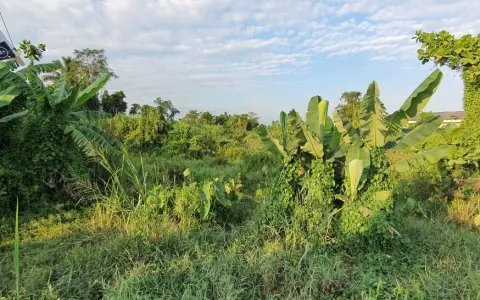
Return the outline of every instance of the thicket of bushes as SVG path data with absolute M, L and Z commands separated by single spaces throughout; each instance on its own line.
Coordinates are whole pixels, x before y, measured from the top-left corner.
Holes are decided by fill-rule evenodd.
M 415 128 L 405 129 L 408 120 L 420 114 L 437 89 L 443 74 L 437 69 L 417 87 L 398 110 L 389 115 L 383 106 L 377 82 L 371 82 L 359 106 L 358 119 L 352 120 L 339 110 L 328 116 L 328 102 L 317 95 L 309 101 L 305 118 L 294 110 L 280 113 L 280 119 L 267 126 L 259 124 L 256 114 L 213 115 L 208 112 L 189 111 L 183 118 L 174 119 L 178 112 L 171 102 L 158 98 L 153 105 L 135 106 L 130 115 L 120 113 L 111 102 L 108 108 L 115 116 L 89 105 L 112 74 L 108 72 L 86 84 L 68 79 L 68 68 L 59 62 L 31 65 L 21 70 L 9 61 L 0 64 L 0 217 L 11 218 L 17 204 L 25 218 L 80 207 L 88 211 L 95 230 L 112 230 L 123 234 L 118 242 L 138 255 L 142 247 L 153 256 L 160 252 L 176 271 L 172 286 L 189 279 L 198 284 L 208 284 L 195 277 L 199 257 L 206 257 L 209 271 L 216 261 L 211 255 L 217 255 L 225 270 L 218 272 L 237 280 L 228 264 L 247 264 L 244 270 L 255 285 L 250 293 L 238 291 L 239 295 L 261 297 L 277 293 L 291 297 L 328 295 L 334 297 L 341 294 L 347 275 L 338 273 L 334 283 L 308 281 L 302 272 L 281 264 L 278 255 L 297 260 L 299 269 L 304 267 L 316 274 L 316 266 L 307 255 L 311 250 L 315 258 L 321 257 L 319 248 L 334 253 L 358 254 L 368 250 L 387 251 L 408 242 L 409 227 L 399 219 L 417 217 L 445 220 L 477 231 L 480 225 L 478 165 L 480 150 L 468 148 L 462 140 L 463 127 L 438 128 L 442 120 L 434 116 L 427 117 Z M 112 274 L 108 274 L 109 291 L 88 285 L 89 297 L 98 298 L 105 295 L 127 297 L 143 293 L 133 274 L 122 274 L 118 282 L 111 282 Z M 169 249 L 165 253 L 153 241 L 162 238 L 169 244 L 168 234 L 194 243 L 198 237 L 203 247 L 213 247 L 206 239 L 217 245 L 230 247 L 226 254 L 217 249 L 206 255 L 191 245 L 169 241 L 192 257 L 184 262 Z M 265 264 L 266 274 L 258 274 L 249 262 L 238 258 L 237 254 L 250 254 L 260 260 L 272 260 L 272 264 Z M 52 277 L 64 297 L 82 292 L 65 284 L 65 272 Z M 148 270 L 143 264 L 140 271 L 155 288 L 162 285 L 151 275 L 168 276 L 163 269 Z M 224 295 L 216 283 L 213 287 L 197 287 L 197 292 L 180 287 L 183 296 L 201 291 L 210 296 Z M 318 285 L 306 288 L 286 283 L 288 276 Z M 13 276 L 8 275 L 8 288 L 0 288 L 0 293 L 12 293 Z M 54 81 L 46 85 L 41 75 L 57 72 Z M 201 236 L 211 231 L 226 239 L 222 245 L 216 238 Z M 133 238 L 134 250 L 130 249 L 131 235 L 145 239 L 145 245 Z M 237 245 L 236 238 L 243 243 L 253 243 L 245 248 Z M 150 294 L 165 296 L 159 289 Z M 268 254 L 258 254 L 263 248 Z

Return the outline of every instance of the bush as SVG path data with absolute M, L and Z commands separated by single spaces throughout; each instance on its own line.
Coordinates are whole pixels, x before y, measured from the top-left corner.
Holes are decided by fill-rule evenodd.
M 476 224 L 476 219 L 480 214 L 480 195 L 476 194 L 471 196 L 467 199 L 454 199 L 448 207 L 448 211 L 447 220 L 453 223 L 464 226 L 470 228 L 475 228 L 480 229 L 479 225 Z

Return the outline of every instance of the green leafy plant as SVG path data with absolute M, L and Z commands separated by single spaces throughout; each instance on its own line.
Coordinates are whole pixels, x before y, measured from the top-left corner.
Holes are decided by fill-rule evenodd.
M 405 134 L 403 129 L 409 120 L 421 112 L 437 89 L 443 75 L 439 70 L 434 70 L 407 99 L 400 109 L 389 115 L 380 99 L 380 91 L 376 81 L 370 84 L 361 102 L 360 121 L 359 127 L 354 127 L 341 111 L 334 111 L 333 120 L 327 116 L 328 102 L 317 95 L 309 101 L 305 122 L 293 109 L 287 116 L 283 111 L 280 115 L 281 142 L 273 137 L 264 126 L 260 126 L 258 132 L 266 149 L 284 159 L 284 168 L 281 173 L 279 186 L 277 190 L 279 205 L 273 205 L 288 215 L 292 225 L 287 225 L 287 230 L 294 234 L 287 235 L 294 244 L 301 243 L 301 237 L 311 236 L 312 228 L 322 233 L 318 241 L 324 243 L 336 236 L 347 241 L 358 235 L 377 235 L 386 236 L 397 233 L 390 223 L 389 216 L 393 206 L 391 172 L 405 172 L 423 165 L 436 162 L 447 155 L 448 147 L 444 146 L 421 152 L 415 151 L 414 146 L 436 131 L 442 121 L 438 118 L 433 118 Z M 406 149 L 413 151 L 413 155 L 393 164 L 389 165 L 386 155 L 387 151 L 402 151 Z M 294 146 L 289 148 L 287 144 L 288 125 L 294 129 Z M 329 168 L 336 170 L 328 175 L 324 171 Z M 318 212 L 318 217 L 314 216 L 311 212 Z M 321 168 L 323 175 L 316 173 Z M 302 236 L 301 232 L 310 233 Z
M 92 124 L 110 117 L 111 115 L 97 111 L 93 111 L 79 110 L 83 105 L 87 101 L 95 95 L 102 89 L 109 79 L 110 74 L 106 73 L 88 87 L 82 88 L 77 85 L 70 87 L 64 74 L 60 75 L 57 83 L 53 90 L 47 89 L 39 76 L 40 73 L 51 72 L 61 67 L 61 63 L 57 60 L 52 63 L 33 65 L 15 72 L 1 68 L 2 72 L 12 85 L 9 89 L 10 93 L 5 95 L 2 102 L 5 103 L 12 100 L 16 96 L 21 93 L 25 94 L 34 104 L 39 106 L 37 111 L 31 110 L 32 115 L 51 111 L 57 115 L 62 115 L 65 121 L 65 133 L 71 135 L 75 141 L 84 151 L 89 156 L 94 155 L 93 147 L 95 143 L 113 150 L 117 143 Z
M 22 69 L 15 71 L 5 63 L 1 68 L 2 86 L 7 85 L 10 92 L 4 93 L 2 104 L 10 102 L 16 97 L 26 101 L 27 110 L 4 117 L 2 121 L 10 120 L 21 115 L 29 115 L 17 124 L 21 134 L 11 144 L 5 154 L 16 158 L 5 160 L 16 163 L 6 164 L 5 176 L 1 176 L 0 180 L 7 184 L 9 195 L 21 195 L 26 204 L 31 199 L 38 202 L 40 197 L 50 201 L 54 196 L 62 197 L 62 187 L 70 179 L 71 170 L 86 164 L 85 160 L 82 156 L 81 151 L 88 157 L 95 158 L 100 148 L 107 150 L 112 157 L 119 153 L 120 143 L 105 132 L 102 127 L 104 121 L 111 116 L 98 111 L 82 110 L 83 104 L 96 94 L 106 83 L 110 77 L 108 73 L 102 76 L 90 86 L 84 88 L 77 85 L 69 86 L 66 79 L 65 75 L 61 74 L 55 85 L 47 88 L 41 79 L 39 74 L 51 72 L 62 66 L 57 60 L 51 63 L 32 65 Z M 15 169 L 24 169 L 19 180 L 12 181 L 8 179 L 9 175 L 13 175 Z M 41 187 L 36 191 L 32 188 L 28 188 L 23 191 L 18 191 L 22 188 L 20 181 L 31 187 Z M 13 203 L 14 198 L 8 201 Z
M 7 87 L 0 91 L 0 108 L 10 105 L 15 98 L 19 96 L 21 92 L 20 88 L 15 85 L 11 85 Z M 6 83 L 7 85 L 9 84 L 11 63 L 8 61 L 2 61 L 0 64 L 0 80 L 2 83 L 2 85 Z M 11 114 L 0 118 L 0 123 L 4 123 L 25 115 L 28 111 L 24 110 L 23 111 Z
M 337 155 L 341 155 L 340 142 L 340 132 L 334 127 L 332 119 L 327 115 L 328 109 L 328 101 L 324 100 L 319 96 L 315 96 L 309 101 L 306 122 L 304 122 L 297 111 L 293 110 L 287 115 L 284 111 L 280 113 L 280 118 L 282 142 L 281 143 L 269 133 L 263 124 L 257 129 L 265 148 L 269 151 L 277 155 L 284 157 L 288 157 L 297 154 L 306 157 L 318 159 L 332 159 Z M 294 147 L 289 149 L 287 143 L 288 128 L 290 125 L 294 130 L 294 138 L 295 142 Z
M 458 142 L 455 147 L 456 151 L 452 153 L 452 164 L 465 165 L 471 162 L 477 165 L 480 158 L 479 142 L 480 138 L 480 120 L 478 117 L 480 113 L 480 33 L 476 36 L 469 34 L 458 37 L 444 30 L 437 32 L 426 32 L 418 30 L 415 35 L 414 39 L 421 45 L 417 52 L 419 60 L 424 64 L 431 62 L 438 66 L 446 66 L 453 70 L 461 72 L 464 85 L 464 100 L 465 119 L 460 130 L 462 138 Z

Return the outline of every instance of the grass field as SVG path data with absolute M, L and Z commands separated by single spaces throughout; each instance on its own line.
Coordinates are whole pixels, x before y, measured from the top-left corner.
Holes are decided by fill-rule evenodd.
M 397 222 L 401 236 L 385 247 L 363 248 L 324 248 L 307 245 L 299 249 L 291 249 L 267 230 L 255 227 L 252 222 L 246 221 L 244 225 L 230 228 L 198 227 L 188 230 L 180 228 L 173 222 L 165 219 L 149 220 L 147 224 L 135 221 L 135 216 L 121 218 L 91 209 L 82 211 L 60 212 L 41 218 L 26 215 L 21 220 L 20 265 L 21 269 L 20 286 L 22 298 L 28 299 L 270 299 L 480 299 L 480 237 L 478 233 L 446 223 L 438 219 L 400 218 Z M 2 219 L 1 226 L 0 260 L 1 264 L 0 295 L 6 298 L 14 297 L 15 282 L 13 262 L 14 219 Z

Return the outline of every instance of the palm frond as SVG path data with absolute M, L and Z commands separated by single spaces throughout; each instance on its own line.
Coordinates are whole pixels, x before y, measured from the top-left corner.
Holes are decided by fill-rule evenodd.
M 70 115 L 74 117 L 78 120 L 83 119 L 81 120 L 95 121 L 99 120 L 103 120 L 111 118 L 111 114 L 100 111 L 86 110 L 81 111 L 71 112 Z
M 27 81 L 22 77 L 18 75 L 18 74 L 7 69 L 0 69 L 0 82 L 2 86 L 7 87 L 14 86 L 18 88 L 21 92 L 22 93 L 29 98 L 33 99 L 35 98 L 35 94 L 33 90 L 29 85 Z
M 65 130 L 65 134 L 70 134 L 75 142 L 82 150 L 87 156 L 92 157 L 96 157 L 98 152 L 97 152 L 99 148 L 104 148 L 109 156 L 117 156 L 121 147 L 121 143 L 117 140 L 104 131 L 97 127 L 91 124 L 82 122 L 75 122 L 67 126 Z
M 380 91 L 377 83 L 373 81 L 368 88 L 361 103 L 360 122 L 360 130 L 367 143 L 372 147 L 383 147 L 385 144 L 385 140 L 387 128 L 386 116 L 387 116 L 386 110 L 383 103 L 379 100 Z
M 18 67 L 18 62 L 14 59 L 10 59 L 6 60 L 0 61 L 0 70 L 13 70 Z
M 109 73 L 105 73 L 96 81 L 92 84 L 86 88 L 84 90 L 80 91 L 74 104 L 74 107 L 78 107 L 82 106 L 85 102 L 92 98 L 101 88 L 103 88 L 108 81 L 111 75 Z
M 38 74 L 36 75 L 43 73 L 49 73 L 54 72 L 62 68 L 62 63 L 58 60 L 56 60 L 50 63 L 45 63 L 41 64 L 31 65 L 16 72 L 19 76 L 26 76 L 26 74 L 31 73 Z
M 439 162 L 438 161 L 443 158 L 446 157 L 450 149 L 450 146 L 440 146 L 442 147 L 435 148 L 415 154 L 405 159 L 401 160 L 390 166 L 390 168 L 396 171 L 401 173 L 410 171 L 414 169 L 419 168 L 426 165 L 426 164 Z
M 23 111 L 8 115 L 0 119 L 0 123 L 5 123 L 7 122 L 23 116 L 27 114 L 28 112 L 29 111 L 25 110 Z
M 37 99 L 44 99 L 49 100 L 50 96 L 49 92 L 47 91 L 43 82 L 39 76 L 37 74 L 33 73 L 27 73 L 25 76 L 26 80 L 36 96 Z
M 50 98 L 50 102 L 53 106 L 57 105 L 61 103 L 69 97 L 70 93 L 70 89 L 67 83 L 66 77 L 62 74 L 59 79 L 57 83 L 56 87 Z
M 1 91 L 0 92 L 0 108 L 4 106 L 6 106 L 10 104 L 20 93 L 19 89 L 15 86 L 11 86 Z

